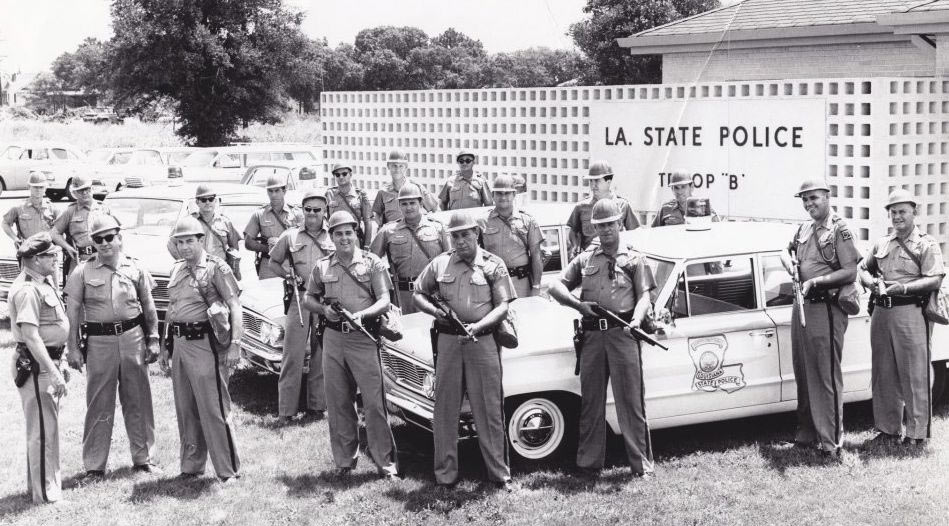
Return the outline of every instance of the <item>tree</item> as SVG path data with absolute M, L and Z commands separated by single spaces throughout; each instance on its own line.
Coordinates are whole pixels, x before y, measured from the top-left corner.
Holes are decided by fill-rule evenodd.
M 354 47 L 357 59 L 364 69 L 362 89 L 377 90 L 420 89 L 409 77 L 409 57 L 414 50 L 427 47 L 430 39 L 421 29 L 411 27 L 380 26 L 360 31 L 355 38 Z
M 450 28 L 441 34 L 433 38 L 428 46 L 415 48 L 411 51 L 407 62 L 408 74 L 408 89 L 469 89 L 484 86 L 483 74 L 488 58 L 480 42 Z
M 94 38 L 87 38 L 77 47 L 76 51 L 64 53 L 55 59 L 51 67 L 52 72 L 66 90 L 83 90 L 90 93 L 99 93 L 107 91 L 109 87 L 108 77 L 109 67 L 108 45 Z
M 590 17 L 571 25 L 569 32 L 577 46 L 585 53 L 593 64 L 583 79 L 585 83 L 595 84 L 657 83 L 661 81 L 661 60 L 655 56 L 631 56 L 628 49 L 619 47 L 616 40 L 664 24 L 718 7 L 718 0 L 588 0 L 583 10 Z
M 233 138 L 237 127 L 254 121 L 268 123 L 277 122 L 285 110 L 284 101 L 292 65 L 297 53 L 307 40 L 300 30 L 301 14 L 284 8 L 281 0 L 191 0 L 187 1 L 113 0 L 112 12 L 114 34 L 110 54 L 114 71 L 113 83 L 117 99 L 134 102 L 133 108 L 144 108 L 162 97 L 173 101 L 181 126 L 176 133 L 198 146 L 221 145 Z
M 540 87 L 555 86 L 577 78 L 582 72 L 583 57 L 576 52 L 563 50 L 553 50 L 543 47 L 515 51 L 511 53 L 500 53 L 492 56 L 485 74 L 486 85 L 494 87 Z

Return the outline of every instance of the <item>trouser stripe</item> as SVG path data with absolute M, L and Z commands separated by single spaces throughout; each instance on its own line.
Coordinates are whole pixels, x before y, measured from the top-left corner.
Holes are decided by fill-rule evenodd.
M 930 327 L 929 322 L 923 314 L 927 345 L 926 346 L 927 351 L 926 364 L 927 380 L 926 384 L 927 388 L 927 425 L 926 438 L 931 438 L 932 404 L 932 376 L 931 340 Z
M 829 300 L 825 302 L 827 308 L 829 329 L 830 345 L 830 373 L 834 402 L 835 447 L 840 444 L 841 424 L 839 409 L 839 394 L 837 390 L 836 381 L 835 365 L 836 351 L 834 335 L 834 320 L 832 306 Z
M 214 359 L 216 386 L 220 412 L 224 422 L 228 445 L 228 448 L 232 471 L 237 474 L 237 464 L 231 428 L 227 420 L 223 401 L 222 388 L 222 383 L 219 366 L 218 346 L 214 344 L 214 336 L 210 334 L 208 336 L 211 343 L 211 348 Z
M 40 434 L 40 482 L 42 495 L 44 502 L 49 502 L 46 489 L 46 435 L 42 401 L 38 379 L 39 372 L 38 367 L 32 373 L 33 378 L 34 390 L 38 410 Z

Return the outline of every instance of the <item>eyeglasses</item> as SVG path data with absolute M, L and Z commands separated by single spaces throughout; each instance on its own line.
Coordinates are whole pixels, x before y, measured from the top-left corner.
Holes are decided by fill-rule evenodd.
M 465 158 L 457 160 L 458 164 L 472 164 L 474 163 L 474 159 L 466 158 Z
M 197 202 L 205 203 L 212 202 L 216 200 L 216 195 L 210 195 L 212 196 L 200 197 L 196 198 Z
M 269 194 L 271 194 L 281 192 L 286 190 L 286 187 L 278 187 L 274 188 L 267 188 L 268 195 Z
M 343 177 L 351 175 L 351 172 L 346 171 L 346 172 L 340 171 L 342 172 L 335 172 L 333 173 L 334 177 Z
M 303 208 L 304 212 L 309 213 L 319 213 L 323 211 L 323 208 L 317 207 L 308 207 L 304 206 Z
M 98 236 L 96 235 L 92 236 L 92 239 L 95 244 L 102 244 L 103 242 L 110 243 L 114 240 L 117 234 L 106 234 L 108 235 Z

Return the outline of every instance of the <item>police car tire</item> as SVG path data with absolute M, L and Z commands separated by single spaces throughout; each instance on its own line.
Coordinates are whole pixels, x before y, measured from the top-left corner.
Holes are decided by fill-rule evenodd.
M 578 396 L 568 393 L 536 393 L 510 398 L 505 401 L 506 427 L 510 451 L 515 459 L 527 463 L 542 463 L 549 460 L 574 454 L 576 450 L 580 400 Z
M 949 399 L 949 377 L 949 371 L 946 360 L 933 363 L 933 382 L 931 396 L 933 406 L 944 403 Z

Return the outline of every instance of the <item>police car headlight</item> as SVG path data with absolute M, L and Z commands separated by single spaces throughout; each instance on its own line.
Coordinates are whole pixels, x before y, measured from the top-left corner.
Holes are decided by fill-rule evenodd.
M 282 348 L 283 344 L 283 327 L 269 322 L 263 322 L 261 325 L 260 335 L 261 333 L 261 340 L 272 347 L 278 348 Z
M 433 373 L 426 373 L 423 378 L 422 382 L 422 386 L 424 394 L 429 398 L 434 398 L 435 392 L 435 377 Z

